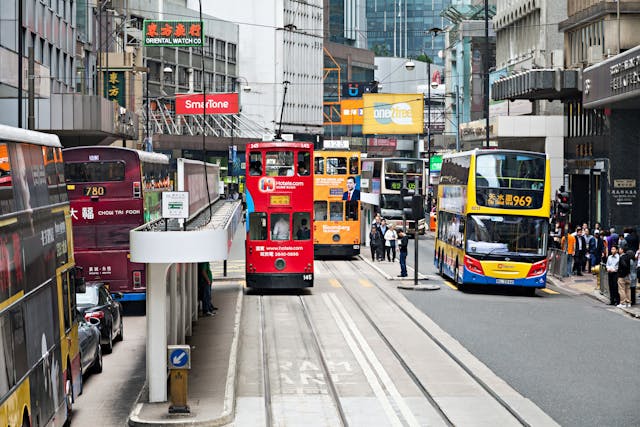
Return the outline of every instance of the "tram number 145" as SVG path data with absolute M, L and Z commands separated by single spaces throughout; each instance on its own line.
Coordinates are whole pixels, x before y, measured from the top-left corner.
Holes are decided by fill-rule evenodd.
M 303 274 L 303 280 L 305 281 L 309 281 L 313 280 L 313 275 L 311 274 Z

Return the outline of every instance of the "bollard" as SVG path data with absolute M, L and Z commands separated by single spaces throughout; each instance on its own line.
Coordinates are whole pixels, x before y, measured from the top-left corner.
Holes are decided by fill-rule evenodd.
M 186 345 L 168 345 L 168 366 L 170 370 L 170 399 L 169 414 L 187 414 L 191 412 L 187 402 L 188 388 L 188 372 L 190 369 L 190 346 Z

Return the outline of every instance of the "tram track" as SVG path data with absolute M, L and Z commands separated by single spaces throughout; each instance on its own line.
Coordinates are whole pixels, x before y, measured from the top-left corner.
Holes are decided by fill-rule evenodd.
M 531 426 L 508 402 L 503 399 L 464 362 L 454 354 L 436 337 L 428 330 L 387 291 L 372 278 L 370 272 L 364 272 L 356 266 L 356 261 L 346 261 L 350 269 L 360 276 L 366 277 L 380 293 L 408 319 L 458 366 L 477 384 L 515 419 L 522 426 Z M 342 279 L 344 272 L 339 271 L 337 267 L 326 261 L 322 261 L 323 267 L 332 274 L 351 301 L 363 315 L 384 343 L 425 398 L 440 416 L 445 424 L 451 426 L 455 425 L 444 409 L 437 401 L 422 382 L 417 374 L 394 346 L 386 335 L 378 326 L 359 300 L 349 288 L 355 285 L 347 285 L 346 281 Z
M 340 424 L 345 427 L 349 425 L 343 408 L 325 356 L 314 324 L 309 309 L 306 304 L 302 295 L 290 296 L 297 301 L 303 318 L 306 329 L 302 327 L 299 329 L 307 331 L 306 336 L 321 367 L 324 384 L 326 385 L 328 395 L 332 401 L 336 416 Z M 263 388 L 265 408 L 265 425 L 269 426 L 280 425 L 273 413 L 274 406 L 272 393 L 271 380 L 272 375 L 278 375 L 271 370 L 269 364 L 272 348 L 273 347 L 267 338 L 268 334 L 264 298 L 261 294 L 258 301 L 260 317 L 260 339 L 262 359 Z

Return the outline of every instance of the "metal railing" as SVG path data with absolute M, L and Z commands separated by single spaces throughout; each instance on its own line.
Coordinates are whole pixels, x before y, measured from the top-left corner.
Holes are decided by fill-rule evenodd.
M 567 277 L 567 255 L 565 251 L 558 249 L 553 248 L 548 250 L 548 272 L 555 277 L 562 278 Z

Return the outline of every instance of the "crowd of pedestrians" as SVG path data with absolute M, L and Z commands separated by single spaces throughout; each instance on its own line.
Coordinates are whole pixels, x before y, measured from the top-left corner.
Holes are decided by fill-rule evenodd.
M 398 258 L 401 268 L 400 277 L 407 277 L 406 261 L 408 241 L 408 237 L 402 228 L 388 223 L 380 214 L 376 214 L 369 233 L 369 238 L 372 261 L 377 262 L 396 262 L 397 254 L 399 252 Z
M 585 272 L 590 273 L 593 267 L 604 263 L 606 268 L 610 295 L 610 304 L 619 307 L 629 307 L 636 302 L 634 296 L 637 281 L 640 276 L 640 242 L 636 229 L 631 227 L 624 229 L 621 235 L 617 233 L 614 227 L 604 231 L 597 222 L 592 233 L 586 223 L 581 226 L 576 227 L 574 233 L 563 232 L 558 225 L 552 235 L 555 247 L 560 249 L 566 254 L 567 266 L 566 276 L 582 276 Z

